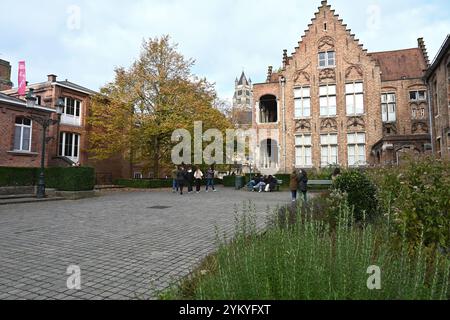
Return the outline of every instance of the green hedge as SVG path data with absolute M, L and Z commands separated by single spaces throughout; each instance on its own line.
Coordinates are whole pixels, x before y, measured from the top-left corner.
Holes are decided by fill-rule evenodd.
M 95 185 L 95 169 L 88 167 L 71 167 L 67 168 L 45 168 L 45 179 L 46 187 L 56 189 L 62 191 L 86 191 L 93 190 Z M 0 187 L 11 186 L 33 186 L 37 185 L 38 179 L 40 172 L 40 168 L 22 168 L 0 167 Z

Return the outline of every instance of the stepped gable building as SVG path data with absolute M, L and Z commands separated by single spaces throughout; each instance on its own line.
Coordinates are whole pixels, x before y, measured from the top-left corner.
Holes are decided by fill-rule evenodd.
M 234 124 L 238 127 L 246 128 L 251 127 L 252 123 L 252 95 L 253 91 L 251 78 L 247 80 L 247 77 L 243 71 L 238 81 L 236 77 L 235 86 L 235 92 L 233 98 L 233 110 L 232 119 Z
M 430 94 L 431 123 L 433 128 L 432 135 L 432 143 L 434 152 L 438 157 L 447 158 L 450 156 L 450 78 L 450 35 L 447 35 L 447 37 L 430 68 L 428 70 L 425 76 L 425 81 L 427 82 Z
M 424 153 L 429 149 L 430 131 L 427 89 L 423 76 L 429 64 L 427 53 L 423 39 L 419 39 L 417 48 L 385 52 L 369 53 L 326 1 L 322 3 L 291 56 L 284 50 L 281 69 L 275 72 L 270 66 L 265 83 L 253 84 L 253 128 L 258 129 L 259 168 L 277 166 L 280 172 L 289 172 L 294 168 L 318 168 L 333 165 L 352 167 L 380 164 L 397 163 L 405 153 Z M 269 135 L 263 133 L 263 129 L 271 130 Z

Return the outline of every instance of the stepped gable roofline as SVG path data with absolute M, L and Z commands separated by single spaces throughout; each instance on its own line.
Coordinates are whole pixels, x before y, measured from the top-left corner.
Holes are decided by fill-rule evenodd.
M 422 78 L 427 68 L 427 64 L 420 48 L 411 48 L 409 49 L 405 49 L 370 53 L 369 55 L 374 59 L 375 59 L 380 68 L 382 81 L 392 81 L 406 79 L 411 79 Z

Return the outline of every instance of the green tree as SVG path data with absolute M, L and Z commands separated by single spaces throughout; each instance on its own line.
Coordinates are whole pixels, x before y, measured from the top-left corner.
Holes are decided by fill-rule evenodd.
M 218 100 L 214 85 L 210 83 L 204 78 L 199 78 L 190 72 L 195 60 L 185 58 L 177 50 L 177 45 L 170 42 L 170 37 L 166 35 L 160 38 L 151 39 L 143 42 L 142 49 L 139 59 L 135 61 L 129 69 L 120 68 L 115 71 L 115 80 L 101 89 L 101 95 L 93 98 L 91 109 L 91 115 L 89 121 L 93 128 L 90 138 L 91 152 L 96 159 L 106 159 L 118 154 L 127 154 L 134 163 L 142 163 L 156 177 L 160 176 L 161 169 L 166 169 L 172 166 L 170 157 L 173 144 L 171 140 L 173 131 L 177 129 L 188 129 L 193 135 L 194 121 L 202 121 L 204 130 L 211 128 L 216 128 L 224 132 L 231 124 L 215 105 Z

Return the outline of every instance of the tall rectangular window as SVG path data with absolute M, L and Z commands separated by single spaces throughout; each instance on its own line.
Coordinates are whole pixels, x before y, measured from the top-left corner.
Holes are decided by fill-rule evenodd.
M 319 58 L 319 67 L 322 68 L 336 67 L 335 51 L 328 51 L 326 52 L 320 52 L 318 56 Z
M 19 117 L 15 119 L 14 147 L 14 151 L 21 151 L 30 152 L 31 150 L 32 123 L 30 119 Z
M 310 89 L 309 87 L 306 87 L 302 88 L 296 88 L 294 89 L 295 111 L 295 118 L 299 119 L 300 118 L 310 117 L 311 115 L 311 100 Z
M 311 167 L 312 165 L 312 142 L 311 135 L 298 135 L 295 137 L 296 153 L 296 166 L 299 167 Z
M 74 133 L 62 132 L 60 133 L 59 146 L 59 156 L 62 156 L 70 158 L 73 162 L 78 162 L 79 156 L 80 135 Z
M 383 122 L 387 123 L 390 122 L 395 122 L 396 120 L 396 94 L 394 93 L 384 93 L 383 92 L 381 101 L 382 109 L 382 118 Z
M 364 103 L 363 82 L 355 82 L 346 84 L 346 103 L 347 115 L 359 115 L 364 114 Z
M 366 164 L 366 138 L 365 133 L 352 133 L 348 135 L 348 166 L 361 166 Z
M 332 117 L 336 116 L 336 85 L 323 85 L 325 86 L 320 86 L 320 116 L 325 116 Z
M 337 134 L 324 134 L 326 135 L 321 135 L 321 165 L 322 167 L 326 167 L 330 165 L 333 165 L 338 164 L 338 138 Z

